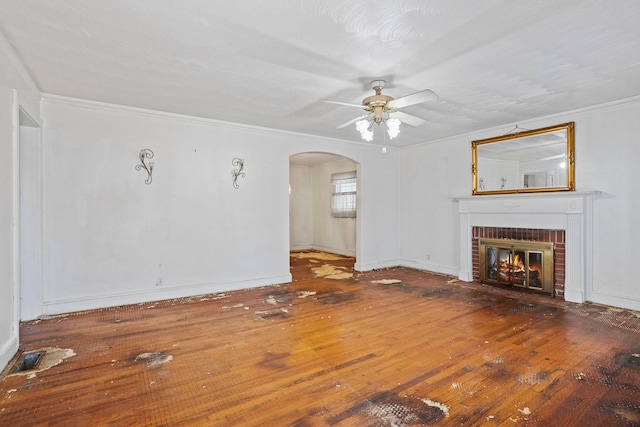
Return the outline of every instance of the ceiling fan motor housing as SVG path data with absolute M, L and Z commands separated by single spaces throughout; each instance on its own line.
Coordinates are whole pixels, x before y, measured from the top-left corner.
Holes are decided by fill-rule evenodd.
M 362 103 L 366 110 L 374 113 L 374 122 L 378 124 L 382 122 L 383 118 L 383 112 L 390 110 L 387 106 L 387 103 L 393 100 L 393 97 L 381 94 L 381 92 L 384 87 L 386 82 L 383 80 L 375 80 L 371 82 L 371 86 L 376 94 L 372 96 L 365 98 Z
M 365 106 L 365 110 L 368 111 L 373 112 L 374 116 L 374 121 L 378 124 L 382 122 L 383 118 L 383 112 L 390 110 L 386 108 L 388 102 L 395 98 L 389 96 L 383 95 L 375 95 L 365 98 L 363 101 L 363 106 Z

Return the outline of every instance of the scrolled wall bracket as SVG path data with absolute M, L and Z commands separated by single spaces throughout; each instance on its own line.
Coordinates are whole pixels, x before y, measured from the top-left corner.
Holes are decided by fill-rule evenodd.
M 238 167 L 232 170 L 233 184 L 234 189 L 239 189 L 238 178 L 240 176 L 244 178 L 247 175 L 243 172 L 244 168 L 244 159 L 238 158 L 234 158 L 232 161 L 232 165 Z
M 139 154 L 139 159 L 141 163 L 135 166 L 135 169 L 139 171 L 144 169 L 147 173 L 147 178 L 144 183 L 148 185 L 152 183 L 152 176 L 154 168 L 154 162 L 149 162 L 148 166 L 144 159 L 150 159 L 154 157 L 154 152 L 149 149 L 142 149 Z

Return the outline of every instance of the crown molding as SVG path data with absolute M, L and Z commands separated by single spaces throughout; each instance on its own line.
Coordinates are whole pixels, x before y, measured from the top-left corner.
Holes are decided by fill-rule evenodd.
M 2 31 L 0 29 L 0 46 L 7 52 L 10 59 L 12 63 L 17 69 L 19 73 L 30 88 L 31 89 L 38 92 L 42 92 L 31 75 L 28 71 L 26 67 L 17 54 L 13 47 L 8 40 Z
M 486 138 L 488 134 L 500 135 L 505 133 L 505 129 L 511 129 L 517 125 L 521 127 L 529 125 L 533 127 L 543 127 L 540 123 L 554 120 L 563 121 L 574 120 L 573 118 L 569 119 L 568 116 L 579 116 L 596 111 L 603 111 L 617 108 L 623 105 L 640 102 L 640 95 L 630 97 L 604 103 L 558 113 L 548 115 L 516 122 L 508 123 L 501 125 L 479 130 L 428 141 L 404 147 L 400 147 L 401 150 L 405 150 L 432 144 L 463 139 L 473 140 Z
M 42 102 L 45 103 L 61 105 L 104 112 L 133 114 L 143 117 L 175 121 L 178 122 L 225 128 L 239 130 L 250 131 L 256 133 L 275 135 L 286 135 L 316 140 L 321 140 L 336 143 L 345 143 L 356 146 L 372 148 L 376 150 L 381 149 L 378 144 L 334 138 L 264 127 L 195 116 L 161 111 L 104 102 L 45 93 L 41 93 Z M 397 149 L 397 147 L 387 147 L 387 149 Z

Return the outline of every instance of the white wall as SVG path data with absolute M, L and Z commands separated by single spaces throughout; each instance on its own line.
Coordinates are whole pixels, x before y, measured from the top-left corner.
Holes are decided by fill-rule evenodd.
M 18 106 L 22 106 L 34 119 L 39 116 L 37 88 L 4 37 L 0 33 L 0 371 L 10 361 L 18 349 L 19 329 L 19 290 L 18 285 L 20 278 L 19 267 L 20 263 L 19 254 L 19 198 L 18 194 L 19 184 L 18 130 L 19 126 Z
M 638 183 L 637 167 L 640 156 L 640 145 L 638 141 L 640 134 L 640 101 L 591 112 L 587 112 L 576 119 L 576 189 L 593 189 L 602 191 L 602 195 L 594 199 L 594 246 L 593 289 L 587 291 L 587 298 L 592 301 L 640 310 L 640 289 L 637 285 L 637 265 L 634 258 L 640 247 L 640 187 Z
M 394 153 L 381 154 L 378 147 L 280 132 L 50 96 L 44 96 L 41 112 L 45 121 L 43 154 L 44 170 L 44 312 L 48 314 L 255 286 L 289 281 L 289 155 L 300 152 L 329 151 L 356 159 L 363 165 L 361 178 L 371 186 L 369 200 L 395 199 L 396 181 L 388 177 L 381 179 L 377 171 L 394 161 Z M 396 227 L 395 206 L 389 204 L 380 212 L 364 202 L 360 223 L 369 242 L 359 254 L 362 268 L 376 268 L 393 259 L 397 249 L 390 241 L 395 241 Z M 134 169 L 142 148 L 149 148 L 155 151 L 153 184 L 145 186 L 143 173 Z M 232 187 L 231 162 L 234 157 L 245 158 L 246 178 L 239 178 L 239 190 Z M 388 226 L 380 226 L 381 217 Z
M 459 231 L 457 207 L 451 198 L 455 195 L 471 193 L 471 139 L 463 138 L 439 141 L 404 150 L 400 154 L 398 207 L 400 220 L 399 231 L 401 265 L 457 276 L 459 267 Z
M 633 257 L 640 247 L 640 187 L 637 183 L 637 162 L 640 157 L 640 145 L 637 141 L 640 134 L 640 99 L 626 101 L 553 116 L 518 124 L 534 128 L 576 121 L 575 147 L 576 151 L 576 186 L 578 191 L 596 190 L 603 192 L 594 199 L 594 261 L 586 273 L 593 276 L 593 287 L 586 292 L 588 300 L 631 309 L 640 310 L 640 288 L 636 284 L 637 269 Z M 471 141 L 496 136 L 511 128 L 514 124 L 404 149 L 400 154 L 400 198 L 403 202 L 400 214 L 400 252 L 403 264 L 455 275 L 459 264 L 457 242 L 459 238 L 457 208 L 454 196 L 471 195 Z
M 289 200 L 290 204 L 290 250 L 294 251 L 313 249 L 313 181 L 312 166 L 306 165 L 290 164 L 290 177 L 289 182 L 291 186 L 291 192 Z

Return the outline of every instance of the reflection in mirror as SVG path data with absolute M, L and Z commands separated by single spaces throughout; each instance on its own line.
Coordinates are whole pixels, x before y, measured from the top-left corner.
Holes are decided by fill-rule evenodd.
M 575 191 L 574 176 L 574 122 L 538 129 L 524 131 L 472 142 L 472 156 L 473 194 L 500 194 L 549 191 Z

